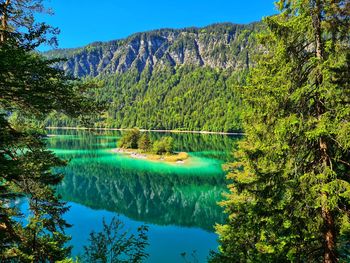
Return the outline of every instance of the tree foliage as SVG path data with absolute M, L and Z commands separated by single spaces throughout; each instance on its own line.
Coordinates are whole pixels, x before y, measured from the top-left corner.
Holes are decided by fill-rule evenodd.
M 145 152 L 149 151 L 152 145 L 152 143 L 148 134 L 149 133 L 143 133 L 140 137 L 140 139 L 138 141 L 138 149 L 142 150 L 143 151 L 147 151 Z
M 173 151 L 173 138 L 169 136 L 164 136 L 166 137 L 162 137 L 161 139 L 154 142 L 153 145 L 152 149 L 155 154 L 171 154 Z
M 236 72 L 213 69 L 206 67 L 198 67 L 184 66 L 175 69 L 168 67 L 154 69 L 152 73 L 146 69 L 140 76 L 138 72 L 132 70 L 114 75 L 102 75 L 98 77 L 103 84 L 103 88 L 97 90 L 93 95 L 97 104 L 108 104 L 108 110 L 101 116 L 95 120 L 95 127 L 130 128 L 137 127 L 145 129 L 156 129 L 161 130 L 165 129 L 219 131 L 231 132 L 242 130 L 241 121 L 241 98 L 239 93 L 234 91 L 232 87 L 245 81 L 246 71 L 240 71 Z M 76 126 L 77 122 L 62 116 L 50 116 L 46 122 L 46 126 Z
M 137 236 L 130 234 L 124 230 L 124 225 L 119 219 L 114 217 L 108 225 L 103 219 L 103 231 L 96 233 L 90 232 L 89 245 L 84 247 L 85 253 L 83 258 L 84 262 L 89 262 L 93 263 L 98 262 L 105 263 L 109 262 L 110 263 L 139 263 L 148 258 L 148 255 L 145 250 L 148 245 L 148 239 L 147 235 L 148 227 L 143 225 L 137 229 Z
M 128 131 L 122 136 L 122 137 L 119 142 L 119 147 L 129 149 L 136 149 L 138 148 L 139 140 L 141 136 L 141 133 L 139 129 L 132 129 Z
M 139 149 L 143 151 L 151 151 L 158 155 L 165 154 L 171 154 L 173 151 L 173 138 L 169 136 L 162 137 L 158 140 L 152 141 L 149 137 L 148 133 L 144 132 L 142 135 L 139 129 L 134 128 L 134 129 L 129 130 L 123 135 L 118 144 L 120 148 L 129 149 Z
M 30 0 L 7 0 L 1 2 L 0 7 L 0 156 L 0 256 L 1 262 L 54 262 L 65 259 L 70 252 L 70 247 L 66 246 L 66 241 L 70 239 L 65 233 L 65 228 L 70 225 L 61 216 L 69 209 L 56 193 L 55 186 L 61 182 L 64 175 L 52 172 L 53 167 L 64 166 L 65 162 L 56 157 L 52 152 L 46 149 L 44 136 L 33 120 L 42 118 L 52 111 L 59 111 L 78 117 L 81 113 L 93 111 L 91 100 L 85 98 L 87 87 L 66 76 L 63 71 L 54 69 L 53 64 L 58 60 L 47 60 L 35 52 L 35 48 L 46 42 L 51 43 L 50 34 L 57 31 L 44 23 L 36 24 L 34 18 L 34 13 L 45 10 L 40 1 Z M 27 211 L 20 210 L 18 199 L 28 203 Z M 25 220 L 24 214 L 28 215 Z
M 240 144 L 240 149 L 236 155 L 237 161 L 232 165 L 228 176 L 230 193 L 222 203 L 229 215 L 228 223 L 217 227 L 221 242 L 220 253 L 213 255 L 211 262 L 348 262 L 350 254 L 350 213 L 349 209 L 350 199 L 350 163 L 350 109 L 350 60 L 349 37 L 350 5 L 349 1 L 309 0 L 282 1 L 277 2 L 281 14 L 265 19 L 268 29 L 266 33 L 260 35 L 260 40 L 268 50 L 260 59 L 257 67 L 251 70 L 247 85 L 242 88 L 245 111 L 243 115 L 246 138 Z

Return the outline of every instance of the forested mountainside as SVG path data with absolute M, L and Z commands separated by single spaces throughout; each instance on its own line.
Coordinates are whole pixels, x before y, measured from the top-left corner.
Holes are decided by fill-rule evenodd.
M 239 114 L 240 110 L 240 100 L 238 94 L 234 94 L 233 89 L 234 84 L 244 80 L 245 71 L 253 64 L 254 54 L 260 50 L 251 36 L 262 27 L 259 23 L 244 25 L 226 23 L 212 25 L 204 28 L 164 29 L 135 34 L 125 39 L 103 43 L 97 42 L 82 48 L 53 50 L 45 53 L 48 58 L 65 58 L 57 66 L 76 77 L 95 78 L 103 81 L 103 88 L 95 91 L 94 95 L 98 103 L 108 103 L 108 110 L 94 122 L 96 126 L 103 127 L 130 128 L 135 127 L 150 129 L 182 129 L 216 131 L 237 131 L 241 129 Z M 75 121 L 60 116 L 59 118 L 50 117 L 46 123 L 50 126 L 69 126 L 76 125 Z

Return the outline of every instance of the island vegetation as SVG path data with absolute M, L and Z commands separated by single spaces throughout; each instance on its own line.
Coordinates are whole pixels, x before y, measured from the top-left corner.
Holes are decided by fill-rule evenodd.
M 147 132 L 141 133 L 139 129 L 130 129 L 123 135 L 118 144 L 119 148 L 115 149 L 114 151 L 119 153 L 123 153 L 128 155 L 133 158 L 137 158 L 144 159 L 152 161 L 158 161 L 171 162 L 182 163 L 189 158 L 188 153 L 184 152 L 174 153 L 173 138 L 169 136 L 163 136 L 158 140 L 152 141 L 149 136 Z

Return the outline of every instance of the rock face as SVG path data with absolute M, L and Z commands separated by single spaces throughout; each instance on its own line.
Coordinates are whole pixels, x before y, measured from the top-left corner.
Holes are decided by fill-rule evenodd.
M 72 49 L 63 49 L 53 50 L 45 53 L 45 56 L 52 58 L 62 57 L 68 59 L 64 62 L 61 62 L 58 67 L 65 70 L 67 73 L 72 74 L 76 77 L 105 75 L 112 74 L 117 72 L 122 73 L 132 69 L 136 69 L 141 73 L 146 67 L 151 70 L 157 67 L 177 66 L 182 65 L 207 66 L 214 68 L 228 69 L 226 68 L 239 69 L 249 67 L 250 61 L 250 56 L 253 51 L 253 43 L 249 41 L 251 34 L 261 28 L 260 23 L 254 23 L 247 25 L 242 25 L 226 23 L 224 24 L 216 24 L 202 28 L 189 28 L 176 30 L 170 29 L 164 29 L 135 34 L 125 39 L 112 41 L 103 43 L 99 42 L 94 43 L 82 48 Z

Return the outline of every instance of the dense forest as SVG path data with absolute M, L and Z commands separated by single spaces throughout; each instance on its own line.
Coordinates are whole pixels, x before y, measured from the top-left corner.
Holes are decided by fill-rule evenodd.
M 108 104 L 108 110 L 101 116 L 95 118 L 94 127 L 128 128 L 139 127 L 146 129 L 166 129 L 220 131 L 231 132 L 241 130 L 241 121 L 240 117 L 241 105 L 240 96 L 233 91 L 235 85 L 244 81 L 246 72 L 242 71 L 233 75 L 231 71 L 203 67 L 184 66 L 177 68 L 172 68 L 155 71 L 152 75 L 147 69 L 140 75 L 134 71 L 130 71 L 101 78 L 104 86 L 95 91 L 92 96 L 96 99 L 98 104 Z M 62 115 L 58 117 L 53 116 L 47 119 L 46 126 L 77 126 L 79 122 Z
M 49 58 L 63 58 L 67 61 L 58 63 L 57 67 L 64 70 L 68 74 L 98 81 L 101 87 L 91 94 L 97 103 L 107 105 L 108 109 L 102 116 L 97 116 L 94 122 L 96 127 L 160 129 L 197 130 L 234 132 L 242 130 L 240 115 L 242 109 L 240 95 L 233 87 L 244 83 L 247 70 L 254 64 L 254 58 L 260 49 L 252 35 L 261 30 L 262 24 L 254 23 L 247 25 L 226 24 L 215 24 L 204 28 L 192 28 L 180 30 L 159 30 L 136 34 L 124 40 L 114 41 L 106 43 L 95 43 L 83 48 L 75 49 L 54 50 L 43 54 Z M 75 126 L 79 124 L 75 121 L 64 116 L 55 116 L 48 118 L 46 126 Z

